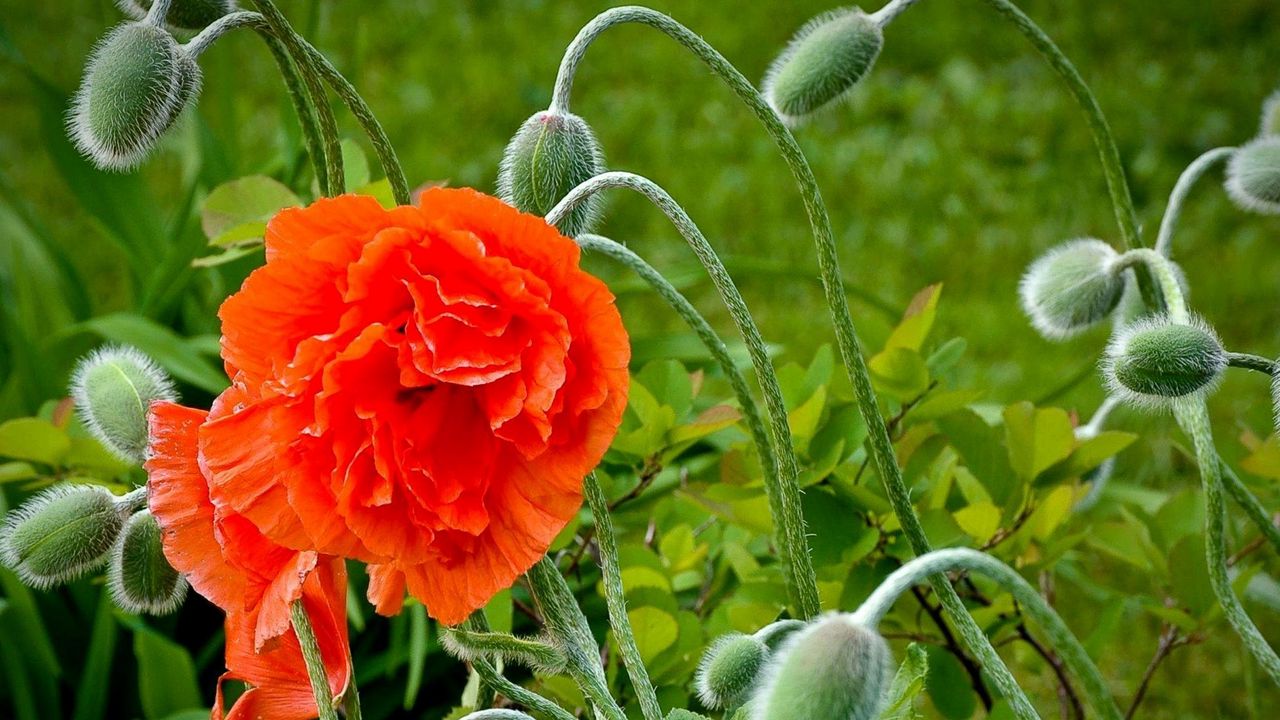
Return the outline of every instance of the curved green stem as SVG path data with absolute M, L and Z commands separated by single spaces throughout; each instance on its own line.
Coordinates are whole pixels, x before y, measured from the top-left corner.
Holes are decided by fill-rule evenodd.
M 1222 147 L 1205 152 L 1190 164 L 1179 177 L 1170 195 L 1164 215 L 1161 222 L 1154 250 L 1168 258 L 1171 254 L 1173 233 L 1176 229 L 1184 203 L 1190 191 L 1197 181 L 1213 166 L 1230 158 L 1237 148 L 1231 147 Z
M 585 250 L 598 252 L 614 259 L 631 269 L 667 302 L 695 333 L 721 368 L 729 382 L 742 411 L 745 423 L 760 456 L 765 476 L 781 482 L 774 448 L 757 403 L 749 388 L 746 377 L 733 361 L 728 348 L 710 324 L 684 295 L 662 274 L 636 253 L 624 245 L 605 237 L 592 234 L 583 234 L 574 239 Z
M 302 601 L 298 600 L 291 604 L 292 624 L 301 649 L 318 710 L 320 720 L 339 720 L 329 685 L 328 678 L 317 639 Z
M 1243 483 L 1235 472 L 1223 461 L 1220 469 L 1226 490 L 1252 521 L 1260 532 L 1268 541 L 1276 551 L 1280 551 L 1280 529 L 1276 525 L 1272 515 Z
M 815 241 L 824 293 L 834 323 L 839 351 L 857 397 L 859 410 L 868 428 L 871 454 L 895 513 L 915 553 L 922 554 L 931 549 L 904 482 L 874 390 L 845 295 L 833 231 L 817 182 L 798 143 L 753 85 L 731 63 L 695 33 L 662 13 L 635 6 L 610 9 L 596 17 L 579 32 L 562 58 L 551 105 L 567 111 L 574 73 L 591 42 L 610 27 L 631 21 L 657 29 L 687 48 L 727 85 L 754 114 L 777 145 L 798 186 Z M 965 646 L 976 655 L 1019 718 L 1038 718 L 1038 714 L 980 627 L 976 623 L 945 576 L 940 576 L 930 580 L 948 614 L 952 617 Z
M 551 559 L 544 557 L 526 573 L 535 602 L 540 610 L 548 631 L 566 656 L 568 671 L 588 700 L 605 720 L 626 720 L 626 716 L 609 691 L 608 682 L 601 665 L 598 650 L 586 619 L 562 575 Z
M 1097 717 L 1118 720 L 1122 715 L 1104 679 L 1079 641 L 1048 602 L 1017 572 L 992 556 L 968 548 L 952 548 L 931 552 L 917 557 L 890 574 L 854 613 L 854 620 L 874 629 L 900 595 L 929 576 L 950 571 L 964 570 L 978 573 L 990 578 L 1011 594 L 1045 633 L 1051 646 L 1081 683 L 1086 700 Z
M 183 46 L 193 58 L 197 58 L 217 40 L 231 30 L 243 27 L 249 27 L 257 32 L 269 49 L 285 84 L 286 90 L 300 125 L 307 153 L 312 163 L 315 176 L 326 183 L 327 162 L 324 148 L 317 125 L 316 114 L 302 76 L 283 44 L 272 32 L 264 17 L 259 12 L 241 11 L 226 15 L 207 27 Z
M 1244 353 L 1228 352 L 1228 364 L 1232 367 L 1254 371 L 1270 376 L 1276 374 L 1277 366 L 1276 362 L 1271 359 L 1251 354 Z
M 565 667 L 565 657 L 558 649 L 539 640 L 519 637 L 506 633 L 473 630 L 465 627 L 442 628 L 442 638 L 448 651 L 462 659 L 469 659 L 479 656 L 490 656 L 516 662 L 537 670 L 548 672 L 560 672 Z
M 573 189 L 546 215 L 547 222 L 553 225 L 579 204 L 594 194 L 612 188 L 630 189 L 646 197 L 668 217 L 707 271 L 744 339 L 763 392 L 781 472 L 779 477 L 766 476 L 766 492 L 775 524 L 775 532 L 792 600 L 799 617 L 807 619 L 816 615 L 820 607 L 815 576 L 807 542 L 798 481 L 798 465 L 793 448 L 785 401 L 762 336 L 741 294 L 709 242 L 679 204 L 656 183 L 637 175 L 621 172 L 607 172 L 589 179 Z
M 487 658 L 472 658 L 471 664 L 483 681 L 506 698 L 529 709 L 557 720 L 576 720 L 573 715 L 553 702 L 533 692 L 515 684 L 503 676 Z M 478 612 L 462 625 L 467 629 L 477 632 L 488 632 L 488 626 L 483 621 L 483 612 Z
M 619 647 L 623 662 L 636 694 L 645 720 L 663 720 L 663 713 L 636 642 L 634 632 L 627 613 L 625 594 L 619 564 L 619 552 L 608 503 L 594 472 L 587 476 L 584 485 L 584 493 L 594 518 L 596 530 L 596 537 L 600 547 L 601 567 L 610 624 Z
M 323 195 L 330 196 L 342 193 L 345 189 L 343 162 L 337 125 L 323 84 L 317 70 L 305 49 L 306 43 L 290 25 L 272 0 L 253 0 L 272 33 L 276 36 L 288 51 L 291 58 L 302 76 L 316 114 L 319 132 L 323 142 L 327 172 L 316 177 Z

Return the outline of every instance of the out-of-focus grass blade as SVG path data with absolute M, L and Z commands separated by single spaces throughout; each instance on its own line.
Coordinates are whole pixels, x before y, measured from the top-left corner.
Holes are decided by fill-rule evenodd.
M 15 720 L 41 720 L 27 677 L 27 673 L 23 658 L 18 649 L 18 643 L 10 641 L 0 644 L 0 667 L 7 682 L 11 696 Z M 4 598 L 0 598 L 0 629 L 8 635 L 8 619 L 6 615 L 11 605 Z
M 221 392 L 228 384 L 226 377 L 197 348 L 167 328 L 140 316 L 127 313 L 116 313 L 88 320 L 78 325 L 73 329 L 94 332 L 109 340 L 133 346 L 150 356 L 176 378 L 214 394 Z
M 411 709 L 415 704 L 422 683 L 422 679 L 429 642 L 428 634 L 429 630 L 426 615 L 425 607 L 415 602 L 407 608 L 410 617 L 409 660 L 408 675 L 403 706 L 405 710 Z
M 103 720 L 108 700 L 112 662 L 115 651 L 118 629 L 108 592 L 104 589 L 100 594 L 85 665 L 77 687 L 74 720 Z
M 0 616 L 0 635 L 3 639 L 6 675 L 14 678 L 11 682 L 20 705 L 31 704 L 37 711 L 36 719 L 63 717 L 58 683 L 62 670 L 31 593 L 11 571 L 0 569 L 0 584 L 3 588 L 7 603 L 4 613 Z M 15 663 L 10 663 L 8 657 L 12 651 Z
M 145 717 L 149 720 L 162 720 L 176 713 L 202 707 L 193 661 L 186 650 L 139 622 L 134 628 L 134 651 L 138 663 L 139 693 Z

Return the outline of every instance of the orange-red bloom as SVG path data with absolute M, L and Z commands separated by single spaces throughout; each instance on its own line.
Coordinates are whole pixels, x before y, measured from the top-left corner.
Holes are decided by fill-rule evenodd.
M 290 619 L 290 604 L 301 599 L 314 628 L 335 698 L 345 692 L 351 676 L 346 620 L 346 570 L 341 558 L 318 556 L 315 552 L 285 549 L 268 540 L 249 521 L 228 509 L 212 504 L 207 476 L 197 455 L 198 433 L 208 413 L 168 403 L 156 403 L 150 411 L 149 506 L 163 529 L 164 552 L 171 564 L 188 578 L 193 588 L 226 611 L 226 677 L 241 680 L 252 686 L 234 705 L 227 720 L 303 720 L 316 717 L 317 710 L 303 659 Z M 223 718 L 221 682 L 213 719 Z
M 221 308 L 223 360 L 234 385 L 218 398 L 199 432 L 199 452 L 215 506 L 242 516 L 273 542 L 292 549 L 356 558 L 371 564 L 370 598 L 382 613 L 397 612 L 407 588 L 442 623 L 458 623 L 534 564 L 581 504 L 581 480 L 599 461 L 616 432 L 626 401 L 629 343 L 611 295 L 602 282 L 579 269 L 579 248 L 542 221 L 469 189 L 425 191 L 418 206 L 384 209 L 369 197 L 345 196 L 282 212 L 267 227 L 266 261 Z

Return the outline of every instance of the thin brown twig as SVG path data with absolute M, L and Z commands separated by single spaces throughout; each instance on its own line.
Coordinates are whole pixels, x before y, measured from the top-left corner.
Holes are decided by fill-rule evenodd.
M 1180 635 L 1175 627 L 1168 623 L 1164 623 L 1156 650 L 1143 675 L 1128 709 L 1125 715 L 1126 720 L 1132 720 L 1139 706 L 1144 699 L 1152 679 L 1160 664 L 1177 648 L 1193 642 L 1193 638 Z
M 939 630 L 945 642 L 945 648 L 955 656 L 969 676 L 971 684 L 987 712 L 991 710 L 993 703 L 993 699 L 982 678 L 982 668 L 977 662 L 967 655 L 959 645 L 942 615 L 941 607 L 936 607 L 929 603 L 923 591 L 918 587 L 912 587 L 912 593 Z

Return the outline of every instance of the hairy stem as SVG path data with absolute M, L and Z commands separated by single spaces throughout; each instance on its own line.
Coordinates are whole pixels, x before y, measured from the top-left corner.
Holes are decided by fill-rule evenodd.
M 253 0 L 271 31 L 285 47 L 303 79 L 315 111 L 320 135 L 323 141 L 326 173 L 316 176 L 323 195 L 332 196 L 345 191 L 345 180 L 340 142 L 336 121 L 320 76 L 305 48 L 306 42 L 289 24 L 284 16 L 272 0 Z
M 824 293 L 835 329 L 839 351 L 857 397 L 859 410 L 869 430 L 871 453 L 894 510 L 915 553 L 922 554 L 931 549 L 904 482 L 869 375 L 844 290 L 833 231 L 817 181 L 797 141 L 753 85 L 731 63 L 695 33 L 664 14 L 645 8 L 632 6 L 610 9 L 589 22 L 577 35 L 562 59 L 553 94 L 552 106 L 567 110 L 575 72 L 591 42 L 610 27 L 632 21 L 662 31 L 697 56 L 753 112 L 780 150 L 798 186 L 815 241 Z M 931 581 L 966 644 L 984 664 L 1019 719 L 1039 718 L 1034 708 L 946 578 L 941 576 Z
M 607 172 L 590 179 L 571 190 L 547 215 L 547 222 L 554 225 L 576 206 L 594 194 L 612 188 L 630 189 L 646 197 L 668 217 L 707 271 L 744 339 L 763 392 L 781 472 L 778 477 L 766 477 L 766 492 L 775 524 L 775 533 L 790 591 L 798 616 L 807 619 L 817 615 L 820 606 L 815 576 L 807 542 L 798 481 L 798 465 L 793 448 L 785 401 L 763 338 L 741 294 L 709 242 L 679 204 L 656 183 L 637 175 L 621 172 Z
M 557 720 L 576 720 L 573 715 L 553 702 L 533 692 L 515 684 L 503 676 L 487 658 L 472 658 L 471 664 L 483 681 L 508 699 L 529 709 Z M 488 632 L 488 625 L 484 620 L 483 611 L 474 614 L 463 624 L 464 628 L 476 632 Z
M 1231 147 L 1223 147 L 1208 151 L 1200 156 L 1187 167 L 1180 176 L 1171 192 L 1159 230 L 1154 250 L 1167 257 L 1171 256 L 1173 234 L 1176 229 L 1184 203 L 1190 191 L 1197 181 L 1213 166 L 1230 158 L 1237 148 Z
M 627 612 L 624 589 L 619 564 L 619 552 L 608 503 L 594 472 L 585 479 L 584 493 L 594 518 L 597 538 L 600 548 L 601 563 L 608 613 L 612 629 L 620 650 L 623 662 L 636 693 L 645 720 L 662 720 L 663 713 L 637 645 L 634 633 Z
M 1260 532 L 1272 546 L 1275 550 L 1280 551 L 1280 529 L 1276 526 L 1272 515 L 1243 483 L 1235 472 L 1223 461 L 1221 465 L 1222 478 L 1227 491 L 1253 522 Z
M 1086 701 L 1098 717 L 1119 720 L 1122 716 L 1102 676 L 1078 640 L 1047 601 L 1018 573 L 990 555 L 967 548 L 951 548 L 931 552 L 913 559 L 888 576 L 854 614 L 855 620 L 871 628 L 875 628 L 899 596 L 928 577 L 951 571 L 964 570 L 978 573 L 990 578 L 1011 594 L 1027 613 L 1042 629 L 1049 641 L 1049 646 L 1059 654 L 1062 661 L 1080 682 Z
M 587 621 L 562 575 L 551 559 L 544 557 L 527 572 L 532 594 L 540 610 L 548 631 L 565 654 L 570 675 L 605 720 L 626 720 L 625 714 L 611 695 L 600 661 L 599 652 Z
M 329 685 L 327 673 L 321 654 L 318 642 L 302 600 L 292 602 L 291 611 L 293 628 L 299 642 L 318 710 L 320 720 L 339 720 Z
M 1240 368 L 1262 373 L 1271 376 L 1275 374 L 1277 369 L 1277 363 L 1271 359 L 1251 354 L 1230 352 L 1228 354 L 1228 364 L 1232 367 Z

